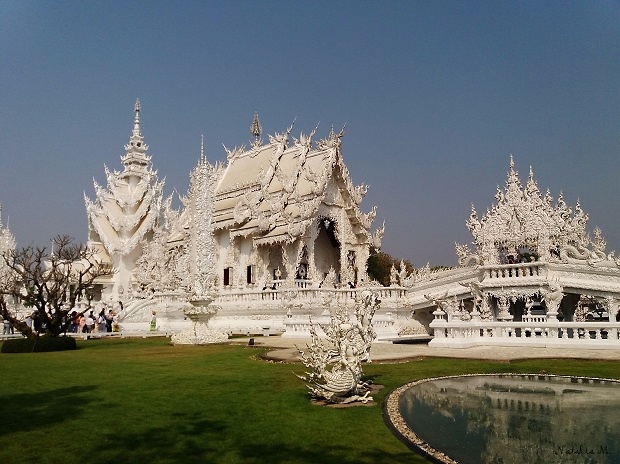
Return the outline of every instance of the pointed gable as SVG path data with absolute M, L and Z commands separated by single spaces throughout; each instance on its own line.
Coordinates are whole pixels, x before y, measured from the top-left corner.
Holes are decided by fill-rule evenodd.
M 366 224 L 368 216 L 360 212 L 358 206 L 365 189 L 352 187 L 348 172 L 340 156 L 340 140 L 342 133 L 337 135 L 332 130 L 328 138 L 313 145 L 312 138 L 316 130 L 309 135 L 302 134 L 289 146 L 290 127 L 286 132 L 270 136 L 270 143 L 265 145 L 254 144 L 248 151 L 243 148 L 228 151 L 229 162 L 216 188 L 213 225 L 215 230 L 229 229 L 232 237 L 238 236 L 253 237 L 255 245 L 280 242 L 290 242 L 302 234 L 317 216 L 320 205 L 330 201 L 326 196 L 330 185 L 337 187 L 348 217 L 354 224 L 356 235 L 363 234 L 365 240 L 368 234 Z
M 531 167 L 527 184 L 523 188 L 511 156 L 509 170 L 504 190 L 498 189 L 495 197 L 497 201 L 480 220 L 472 205 L 472 212 L 467 222 L 467 226 L 471 232 L 479 251 L 487 263 L 495 263 L 498 259 L 497 254 L 499 247 L 514 251 L 523 246 L 538 248 L 541 253 L 548 253 L 550 247 L 559 248 L 572 244 L 587 245 L 588 239 L 585 230 L 588 218 L 578 203 L 573 211 L 565 202 L 561 192 L 555 205 L 549 192 L 542 195 L 535 180 Z

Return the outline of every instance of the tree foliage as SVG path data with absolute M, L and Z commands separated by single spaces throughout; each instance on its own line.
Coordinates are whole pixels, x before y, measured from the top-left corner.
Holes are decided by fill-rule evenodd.
M 22 302 L 24 306 L 33 308 L 35 317 L 48 335 L 57 336 L 61 334 L 67 313 L 76 305 L 76 300 L 92 287 L 96 279 L 110 273 L 109 268 L 96 261 L 94 251 L 82 244 L 75 244 L 72 237 L 65 235 L 59 236 L 52 240 L 54 246 L 51 252 L 45 247 L 28 246 L 5 252 L 2 257 L 9 271 L 8 276 L 0 285 L 0 293 L 2 297 L 9 295 Z M 27 335 L 31 332 L 25 324 L 15 324 L 18 329 Z M 14 315 L 10 315 L 5 303 L 2 307 L 3 313 L 16 323 Z
M 408 273 L 412 271 L 413 267 L 409 261 L 398 259 L 384 252 L 380 252 L 370 256 L 367 263 L 367 272 L 370 279 L 375 280 L 385 286 L 390 286 L 390 272 L 393 265 L 398 271 L 402 261 Z

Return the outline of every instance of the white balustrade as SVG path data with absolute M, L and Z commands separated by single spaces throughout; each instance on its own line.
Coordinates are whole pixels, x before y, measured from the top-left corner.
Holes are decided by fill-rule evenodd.
M 546 264 L 542 262 L 529 262 L 525 263 L 521 263 L 487 266 L 482 267 L 485 273 L 485 277 L 489 279 L 502 279 L 513 278 L 517 279 L 530 278 L 535 278 L 544 277 L 546 273 Z
M 326 298 L 332 298 L 336 304 L 355 300 L 357 293 L 363 291 L 366 287 L 353 288 L 343 287 L 337 288 L 319 287 L 310 280 L 294 280 L 294 287 L 282 287 L 282 281 L 274 281 L 273 284 L 262 289 L 249 290 L 244 288 L 239 289 L 228 287 L 221 290 L 214 304 L 245 302 L 254 302 L 283 301 L 289 299 L 306 303 L 318 302 Z M 407 289 L 403 287 L 372 287 L 372 290 L 377 292 L 381 301 L 395 301 L 404 297 Z
M 434 338 L 428 346 L 443 347 L 462 347 L 492 345 L 499 346 L 529 346 L 550 347 L 571 346 L 585 348 L 599 348 L 620 349 L 620 322 L 567 322 L 536 320 L 531 320 L 518 322 L 506 321 L 447 321 L 442 318 L 437 318 L 429 325 L 434 331 Z M 537 316 L 530 319 L 538 319 Z

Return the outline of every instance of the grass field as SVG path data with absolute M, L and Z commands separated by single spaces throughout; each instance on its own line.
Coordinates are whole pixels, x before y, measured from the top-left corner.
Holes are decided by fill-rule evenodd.
M 388 392 L 395 387 L 419 378 L 467 373 L 510 372 L 540 372 L 620 378 L 620 363 L 577 360 L 536 360 L 505 362 L 453 359 L 423 359 L 395 364 L 371 364 L 364 367 L 365 376 L 386 387 L 374 398 L 380 402 L 376 406 L 335 409 L 311 405 L 304 383 L 292 374 L 304 372 L 302 365 L 270 363 L 260 359 L 261 349 L 233 345 L 193 346 L 171 346 L 163 339 L 118 339 L 78 341 L 78 351 L 52 353 L 0 354 L 0 463 L 323 463 L 414 463 L 426 461 L 411 451 L 392 434 L 384 423 L 380 403 Z

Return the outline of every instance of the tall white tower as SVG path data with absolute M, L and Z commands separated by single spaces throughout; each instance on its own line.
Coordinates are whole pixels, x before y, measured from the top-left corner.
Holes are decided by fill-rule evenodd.
M 146 153 L 148 149 L 140 130 L 140 102 L 136 99 L 134 125 L 129 142 L 125 147 L 126 154 L 120 158 L 124 167 L 122 172 L 111 172 L 104 166 L 107 179 L 107 189 L 99 186 L 95 180 L 96 201 L 91 201 L 85 194 L 85 199 L 89 225 L 89 246 L 96 250 L 99 258 L 102 262 L 110 264 L 115 271 L 111 277 L 110 286 L 103 291 L 114 300 L 122 299 L 123 293 L 132 287 L 132 274 L 136 266 L 136 262 L 142 253 L 142 242 L 151 238 L 160 221 L 162 213 L 162 194 L 164 181 L 158 181 L 157 172 L 152 169 L 150 156 Z

